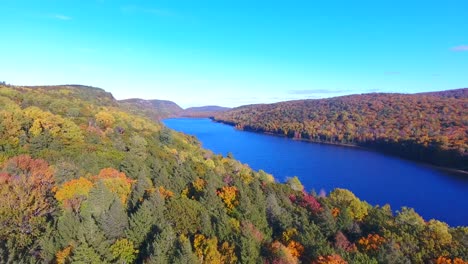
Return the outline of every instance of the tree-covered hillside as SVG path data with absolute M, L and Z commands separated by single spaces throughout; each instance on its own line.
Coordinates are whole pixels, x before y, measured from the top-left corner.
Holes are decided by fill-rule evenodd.
M 141 114 L 155 121 L 161 120 L 161 119 L 179 116 L 183 111 L 181 107 L 172 101 L 162 100 L 152 99 L 154 100 L 134 99 L 128 99 L 124 100 L 120 100 L 119 103 L 122 107 L 131 113 L 138 115 Z
M 183 117 L 202 118 L 213 117 L 215 114 L 223 112 L 228 111 L 230 108 L 218 106 L 204 106 L 200 107 L 192 107 L 185 109 L 184 110 L 184 111 L 179 115 Z
M 233 125 L 240 129 L 277 134 L 293 138 L 322 142 L 365 146 L 406 158 L 429 163 L 440 166 L 449 167 L 468 171 L 468 88 L 455 90 L 431 93 L 413 94 L 387 94 L 379 93 L 345 96 L 326 99 L 289 101 L 271 104 L 242 106 L 216 115 L 215 120 Z
M 184 109 L 175 103 L 171 101 L 161 100 L 153 99 L 155 100 L 133 99 L 127 99 L 125 100 L 120 100 L 119 103 L 121 107 L 132 113 L 136 115 L 142 115 L 150 118 L 155 121 L 159 121 L 166 118 L 188 117 L 191 118 L 204 118 L 213 117 L 217 113 L 223 112 L 229 110 L 230 108 L 215 106 L 189 107 L 191 108 Z
M 336 189 L 327 196 L 307 192 L 296 177 L 283 184 L 275 182 L 272 176 L 262 171 L 255 171 L 231 158 L 217 155 L 203 149 L 195 138 L 167 129 L 161 124 L 144 117 L 146 113 L 131 113 L 109 94 L 99 89 L 75 86 L 37 87 L 17 87 L 0 85 L 0 223 L 0 263 L 272 263 L 465 263 L 468 258 L 468 227 L 451 227 L 437 220 L 423 220 L 413 209 L 401 208 L 396 214 L 387 206 L 371 206 L 346 190 Z

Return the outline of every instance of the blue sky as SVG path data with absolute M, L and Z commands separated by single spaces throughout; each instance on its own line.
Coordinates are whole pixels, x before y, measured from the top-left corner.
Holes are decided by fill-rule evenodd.
M 174 101 L 184 107 L 215 104 L 229 106 L 306 98 L 318 98 L 357 93 L 376 92 L 413 92 L 443 90 L 468 87 L 468 1 L 394 0 L 351 1 L 325 0 L 290 1 L 214 0 L 159 1 L 85 0 L 0 0 L 0 80 L 19 85 L 60 84 L 84 84 L 103 88 L 119 99 L 136 97 L 148 99 L 166 99 Z

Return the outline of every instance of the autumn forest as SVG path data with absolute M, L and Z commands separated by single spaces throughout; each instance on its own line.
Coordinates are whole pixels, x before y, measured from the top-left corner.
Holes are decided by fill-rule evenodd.
M 451 227 L 437 220 L 425 220 L 412 209 L 370 205 L 346 189 L 336 189 L 326 196 L 305 190 L 298 178 L 294 177 L 281 184 L 265 171 L 256 171 L 230 157 L 222 157 L 202 148 L 196 138 L 169 130 L 147 113 L 132 105 L 132 101 L 120 102 L 102 89 L 75 85 L 38 87 L 24 87 L 0 85 L 0 239 L 0 263 L 310 263 L 465 263 L 468 259 L 468 227 Z M 446 96 L 363 95 L 366 101 L 354 96 L 326 100 L 294 102 L 238 108 L 219 117 L 240 127 L 320 140 L 350 143 L 369 143 L 370 139 L 384 142 L 414 144 L 415 148 L 435 148 L 443 154 L 466 158 L 466 89 L 460 97 L 450 94 Z M 417 111 L 409 110 L 410 103 L 417 105 Z M 445 164 L 458 167 L 463 163 Z

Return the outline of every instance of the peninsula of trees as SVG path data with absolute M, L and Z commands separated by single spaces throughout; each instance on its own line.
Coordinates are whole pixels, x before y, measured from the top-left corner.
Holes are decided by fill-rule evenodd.
M 232 125 L 244 130 L 280 135 L 292 138 L 308 140 L 318 142 L 363 146 L 410 159 L 435 165 L 468 171 L 468 88 L 438 92 L 414 94 L 392 94 L 376 93 L 345 96 L 326 99 L 289 101 L 272 104 L 249 105 L 236 108 L 226 112 L 216 114 L 214 120 Z
M 24 87 L 0 85 L 0 263 L 278 263 L 465 263 L 468 258 L 468 227 L 451 227 L 437 220 L 424 220 L 412 209 L 402 208 L 396 213 L 388 206 L 371 206 L 347 190 L 337 189 L 325 196 L 306 191 L 296 177 L 284 183 L 277 183 L 272 176 L 262 171 L 255 171 L 231 158 L 217 155 L 203 149 L 194 137 L 175 132 L 150 119 L 152 114 L 115 100 L 111 94 L 97 88 L 80 86 Z M 463 111 L 453 98 L 451 103 L 441 110 L 448 118 Z M 340 118 L 358 118 L 351 109 Z M 451 129 L 456 136 L 456 117 L 454 124 L 440 129 Z M 449 137 L 447 147 L 460 146 Z M 382 108 L 376 101 L 367 107 Z

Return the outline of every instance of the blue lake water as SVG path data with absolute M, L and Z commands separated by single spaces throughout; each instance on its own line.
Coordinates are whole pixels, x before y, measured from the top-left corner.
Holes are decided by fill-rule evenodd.
M 468 177 L 461 177 L 420 164 L 375 152 L 360 149 L 304 142 L 278 137 L 237 130 L 230 126 L 213 122 L 208 119 L 181 119 L 167 119 L 163 121 L 166 126 L 175 130 L 196 136 L 202 143 L 203 147 L 211 150 L 215 153 L 225 155 L 230 152 L 237 159 L 256 170 L 262 169 L 267 172 L 273 174 L 278 181 L 284 181 L 287 177 L 298 176 L 307 190 L 315 189 L 318 193 L 323 188 L 327 193 L 336 188 L 346 188 L 355 193 L 360 199 L 368 202 L 373 205 L 379 205 L 390 204 L 394 210 L 398 210 L 403 206 L 412 207 L 427 220 L 434 218 L 446 222 L 451 226 L 468 225 Z

